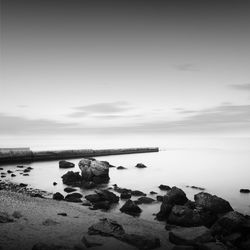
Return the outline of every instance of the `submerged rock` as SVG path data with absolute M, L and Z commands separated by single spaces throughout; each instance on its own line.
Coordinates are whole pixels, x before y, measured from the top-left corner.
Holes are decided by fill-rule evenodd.
M 71 168 L 75 167 L 75 164 L 65 160 L 61 160 L 60 162 L 59 160 L 59 168 L 63 168 L 63 169 L 67 168 Z
M 233 210 L 229 202 L 215 195 L 208 194 L 210 193 L 201 192 L 201 193 L 196 194 L 194 197 L 195 202 L 197 206 L 200 206 L 207 210 L 208 210 L 216 214 L 220 214 L 228 212 Z
M 140 207 L 133 201 L 129 199 L 129 200 L 126 201 L 124 205 L 120 208 L 120 211 L 130 215 L 135 215 L 133 216 L 139 215 L 142 211 Z
M 174 229 L 169 232 L 169 240 L 173 243 L 179 245 L 196 245 L 200 243 L 204 243 L 213 241 L 213 238 L 209 229 L 203 226 L 199 226 L 201 227 L 196 227 L 182 228 Z
M 81 171 L 83 181 L 91 181 L 97 184 L 106 183 L 109 181 L 109 166 L 104 162 L 99 161 L 95 160 L 86 159 L 82 159 L 78 164 Z
M 143 165 L 145 164 L 139 163 L 134 167 L 139 168 L 146 168 L 148 166 Z
M 122 166 L 119 166 L 115 169 L 120 170 L 121 170 L 128 169 Z

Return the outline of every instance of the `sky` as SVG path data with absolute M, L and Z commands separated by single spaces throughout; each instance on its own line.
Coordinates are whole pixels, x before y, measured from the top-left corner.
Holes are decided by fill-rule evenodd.
M 250 2 L 241 0 L 198 1 L 100 1 L 56 0 L 52 1 L 24 0 L 1 0 L 1 35 L 0 39 L 1 59 L 0 104 L 0 135 L 51 134 L 66 134 L 91 133 L 95 134 L 158 133 L 204 133 L 237 134 L 250 135 Z

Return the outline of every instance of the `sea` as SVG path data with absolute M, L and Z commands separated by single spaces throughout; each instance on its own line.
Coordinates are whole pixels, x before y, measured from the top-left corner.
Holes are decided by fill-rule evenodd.
M 250 215 L 250 194 L 239 193 L 241 188 L 245 188 L 250 189 L 250 137 L 240 136 L 196 135 L 145 134 L 141 135 L 127 134 L 125 135 L 49 135 L 36 136 L 32 135 L 22 136 L 0 136 L 0 148 L 13 147 L 29 147 L 33 150 L 68 149 L 101 149 L 135 147 L 159 147 L 160 151 L 153 153 L 136 154 L 109 156 L 96 157 L 97 160 L 104 160 L 115 166 L 124 166 L 126 170 L 118 170 L 115 168 L 110 168 L 110 182 L 102 188 L 112 187 L 115 183 L 120 187 L 143 191 L 150 197 L 156 199 L 156 195 L 150 195 L 149 192 L 154 190 L 159 195 L 164 195 L 167 191 L 162 191 L 157 187 L 161 184 L 172 186 L 176 186 L 182 189 L 190 200 L 194 200 L 194 195 L 202 191 L 189 187 L 194 186 L 205 188 L 205 192 L 221 197 L 229 201 L 232 207 L 241 213 Z M 60 192 L 65 195 L 64 188 L 66 187 L 62 182 L 61 176 L 66 173 L 69 169 L 59 169 L 58 161 L 46 161 L 26 164 L 25 166 L 30 166 L 34 168 L 29 174 L 29 176 L 23 176 L 16 172 L 16 178 L 9 175 L 4 179 L 17 183 L 27 183 L 30 187 L 44 190 L 51 193 Z M 160 202 L 155 202 L 151 204 L 140 205 L 143 211 L 139 217 L 148 220 L 155 220 L 155 214 L 160 210 Z M 120 208 L 125 201 L 121 201 L 108 212 L 120 213 Z M 4 173 L 8 170 L 16 171 L 16 164 L 7 164 L 0 167 L 4 167 Z M 79 171 L 78 163 L 80 159 L 70 159 L 71 162 L 75 163 L 75 167 L 70 170 Z M 78 188 L 78 190 L 83 196 L 94 192 L 94 190 L 86 190 Z M 134 166 L 138 163 L 146 164 L 147 168 L 139 169 Z M 54 187 L 53 182 L 59 183 Z M 136 200 L 137 196 L 132 198 Z

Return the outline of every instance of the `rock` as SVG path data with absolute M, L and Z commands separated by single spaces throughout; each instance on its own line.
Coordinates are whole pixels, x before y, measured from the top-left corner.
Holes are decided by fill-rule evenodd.
M 141 250 L 145 250 L 154 249 L 160 247 L 160 242 L 159 238 L 153 237 L 149 235 L 145 235 L 129 234 L 124 234 L 120 239 L 120 240 L 136 247 Z
M 92 181 L 84 181 L 82 184 L 82 188 L 88 189 L 92 189 L 98 186 L 97 185 L 97 184 Z
M 157 201 L 162 202 L 163 200 L 163 196 L 159 195 L 157 196 L 156 197 Z
M 120 211 L 130 215 L 137 215 L 141 213 L 142 212 L 141 208 L 137 205 L 136 204 L 135 202 L 129 199 L 129 200 L 126 201 L 124 205 L 120 208 Z
M 24 174 L 22 175 L 24 176 L 28 176 L 30 175 L 26 173 Z
M 173 206 L 176 205 L 184 205 L 188 200 L 184 191 L 176 187 L 172 187 L 170 191 L 166 194 L 168 195 L 163 196 L 163 200 L 161 206 L 160 211 L 157 215 L 157 219 L 159 220 L 163 220 L 167 218 L 171 211 Z
M 101 209 L 108 210 L 110 208 L 111 204 L 109 201 L 105 200 L 103 201 L 95 202 L 93 205 L 93 210 Z
M 46 219 L 42 224 L 45 226 L 53 226 L 59 224 L 59 223 L 51 219 Z
M 116 185 L 115 184 L 114 189 L 115 191 L 119 193 L 130 193 L 133 191 L 131 189 L 121 188 Z
M 15 174 L 11 174 L 11 177 L 16 177 L 16 175 Z
M 0 223 L 3 223 L 14 222 L 13 218 L 7 213 L 5 212 L 0 212 Z
M 203 226 L 199 226 L 201 227 L 180 228 L 171 230 L 169 233 L 169 240 L 173 243 L 179 245 L 195 245 L 200 243 L 204 243 L 208 242 L 213 241 L 213 238 L 209 229 Z
M 250 190 L 248 189 L 240 189 L 240 192 L 243 193 L 250 193 Z
M 195 189 L 203 191 L 205 190 L 205 188 L 194 186 L 185 186 L 193 189 Z
M 141 197 L 137 199 L 136 203 L 139 204 L 150 204 L 154 202 L 155 202 L 155 200 L 151 198 L 147 197 Z
M 54 187 L 56 184 L 57 186 L 57 182 L 53 182 Z
M 64 197 L 61 193 L 57 192 L 54 194 L 53 195 L 53 199 L 56 200 L 63 200 L 64 198 Z
M 10 170 L 7 170 L 8 175 L 9 174 L 14 172 Z
M 171 190 L 171 187 L 170 186 L 161 184 L 159 187 L 160 190 L 166 191 Z
M 67 213 L 61 212 L 62 213 L 58 213 L 56 214 L 62 216 L 66 217 L 67 215 Z
M 78 164 L 82 174 L 82 179 L 85 181 L 92 181 L 97 184 L 106 183 L 109 181 L 109 165 L 108 167 L 106 163 L 100 161 L 87 159 L 82 159 Z
M 216 214 L 220 214 L 228 212 L 233 210 L 229 202 L 215 195 L 208 194 L 210 193 L 201 192 L 201 193 L 196 194 L 194 197 L 195 202 L 197 206 L 200 206 Z
M 82 177 L 80 176 L 79 172 L 68 171 L 67 173 L 62 176 L 63 184 L 74 186 L 81 186 L 82 181 Z
M 123 170 L 128 169 L 122 166 L 119 166 L 115 169 L 119 170 Z
M 123 192 L 120 194 L 120 198 L 123 199 L 130 199 L 131 197 L 131 193 L 129 192 Z
M 198 247 L 199 250 L 228 250 L 228 247 L 223 244 L 224 243 L 218 242 L 210 242 L 208 243 L 200 244 Z
M 2 166 L 1 168 L 0 166 L 0 170 L 3 170 Z
M 77 189 L 69 187 L 65 187 L 67 188 L 64 188 L 64 191 L 67 193 L 75 192 Z
M 60 161 L 59 162 L 59 168 L 63 168 L 63 169 L 67 168 L 71 168 L 75 167 L 75 164 L 68 161 L 62 160 Z
M 27 187 L 29 185 L 27 184 L 21 183 L 20 182 L 19 187 Z
M 18 165 L 17 168 L 24 168 L 24 166 L 22 165 Z
M 80 199 L 83 197 L 82 194 L 78 193 L 73 193 L 66 195 L 65 200 L 65 201 L 78 203 L 83 201 Z
M 150 192 L 151 195 L 157 194 L 157 192 L 151 191 Z
M 90 242 L 84 235 L 81 240 L 82 243 L 88 248 L 99 246 L 102 246 L 102 244 L 97 242 Z
M 32 170 L 28 169 L 24 169 L 23 171 L 24 173 L 28 173 Z
M 27 167 L 27 169 L 32 170 L 34 169 L 31 167 Z
M 97 194 L 89 194 L 91 195 L 87 195 L 86 194 L 85 199 L 91 202 L 92 203 L 101 202 L 99 201 L 104 201 L 104 197 L 101 196 Z
M 235 211 L 232 211 L 225 214 L 225 215 L 219 218 L 211 228 L 212 233 L 215 235 L 217 234 L 228 235 L 234 232 L 242 230 L 241 229 L 246 221 L 245 217 L 241 214 Z
M 140 163 L 139 163 L 134 167 L 139 168 L 146 168 L 146 166 L 144 164 Z
M 22 217 L 22 216 L 21 212 L 17 211 L 14 211 L 12 215 L 14 218 L 18 219 Z
M 119 237 L 124 234 L 125 234 L 125 232 L 122 226 L 120 225 L 115 221 L 105 218 L 104 219 L 100 219 L 100 221 L 90 227 L 89 226 L 88 233 L 90 235 L 97 235 L 110 236 Z
M 102 199 L 109 201 L 111 203 L 118 203 L 119 201 L 119 197 L 112 192 L 107 190 L 96 190 L 96 193 L 100 196 L 104 198 Z
M 204 225 L 209 227 L 210 226 L 214 223 L 217 218 L 217 217 L 207 211 L 192 209 L 184 205 L 175 205 L 172 209 L 170 214 L 167 219 L 167 222 L 174 225 L 189 227 L 198 226 Z
M 146 194 L 141 191 L 137 190 L 132 190 L 131 193 L 131 195 L 136 196 L 146 196 Z

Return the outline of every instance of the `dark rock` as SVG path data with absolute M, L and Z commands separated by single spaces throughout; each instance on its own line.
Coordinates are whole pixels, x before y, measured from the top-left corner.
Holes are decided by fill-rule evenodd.
M 148 166 L 143 165 L 145 164 L 139 163 L 134 167 L 139 168 L 146 168 Z
M 37 193 L 33 193 L 29 195 L 32 197 L 41 198 L 44 198 L 41 194 Z
M 80 198 L 73 196 L 68 195 L 65 197 L 65 201 L 69 202 L 80 203 L 82 202 L 81 198 Z
M 31 167 L 27 167 L 28 170 L 33 170 L 33 168 Z
M 1 168 L 0 166 L 0 170 L 3 170 L 2 166 Z
M 215 195 L 208 194 L 210 193 L 200 192 L 202 193 L 199 193 L 194 196 L 195 202 L 197 206 L 200 206 L 216 214 L 220 214 L 228 212 L 233 210 L 229 202 Z
M 8 213 L 4 212 L 0 212 L 0 223 L 4 223 L 13 222 L 14 220 L 13 219 Z
M 151 195 L 157 194 L 157 192 L 151 191 L 150 192 Z
M 80 176 L 79 172 L 68 171 L 67 173 L 62 176 L 63 184 L 74 186 L 81 186 L 82 181 L 82 177 Z
M 24 169 L 23 171 L 24 173 L 28 173 L 32 170 L 28 169 Z
M 141 191 L 137 190 L 132 190 L 131 193 L 132 196 L 146 196 L 146 194 Z
M 228 250 L 228 247 L 223 244 L 224 243 L 218 242 L 208 242 L 210 243 L 199 244 L 198 249 L 201 250 Z
M 115 191 L 121 194 L 122 193 L 130 193 L 133 191 L 131 189 L 121 188 L 116 185 L 115 184 L 114 189 Z
M 204 191 L 205 189 L 205 188 L 194 186 L 188 186 L 186 187 L 190 187 L 190 188 L 199 190 Z
M 75 198 L 81 198 L 84 196 L 82 194 L 78 193 L 72 193 L 67 195 L 66 194 L 65 201 L 66 199 Z
M 163 196 L 159 195 L 157 196 L 156 197 L 157 201 L 162 202 L 163 200 Z
M 16 175 L 15 174 L 11 174 L 11 177 L 16 177 Z
M 62 213 L 58 213 L 56 214 L 62 216 L 66 217 L 67 215 L 68 214 L 63 212 Z
M 84 235 L 81 240 L 82 243 L 88 248 L 99 246 L 102 246 L 102 244 L 97 242 L 90 242 Z
M 173 230 L 169 232 L 169 240 L 173 243 L 179 245 L 195 245 L 200 243 L 204 243 L 213 241 L 213 238 L 209 229 L 203 226 L 199 226 L 201 227 L 195 227 L 183 228 L 173 229 Z
M 161 184 L 159 187 L 160 190 L 166 191 L 171 190 L 171 187 L 170 186 Z
M 240 192 L 243 193 L 250 193 L 250 190 L 248 189 L 240 189 Z
M 141 208 L 137 205 L 136 204 L 135 202 L 129 199 L 129 200 L 126 201 L 124 205 L 120 208 L 120 211 L 130 215 L 137 215 L 141 213 L 142 212 Z
M 223 236 L 222 239 L 223 242 L 229 242 L 234 245 L 238 245 L 240 242 L 242 238 L 242 234 L 238 232 L 236 232 L 231 234 L 230 234 L 226 236 Z
M 57 182 L 53 182 L 54 187 L 56 184 L 57 186 Z
M 120 194 L 120 198 L 123 199 L 130 199 L 131 197 L 131 193 L 129 192 L 123 192 Z
M 86 194 L 85 199 L 91 202 L 92 203 L 103 201 L 105 200 L 104 197 L 101 196 L 97 194 L 89 194 L 91 195 L 87 195 Z
M 105 200 L 103 201 L 96 202 L 93 204 L 93 208 L 94 210 L 98 209 L 102 209 L 107 210 L 110 208 L 111 204 L 109 201 Z
M 216 222 L 211 228 L 212 233 L 215 235 L 217 234 L 228 235 L 232 233 L 240 230 L 243 226 L 246 221 L 245 217 L 241 214 L 235 211 L 232 211 L 225 214 L 225 215 L 219 218 Z
M 155 202 L 155 200 L 151 198 L 147 197 L 141 197 L 137 199 L 136 203 L 139 204 L 150 204 L 154 202 Z
M 123 170 L 128 169 L 122 166 L 119 166 L 115 169 L 119 170 Z
M 56 200 L 63 200 L 64 198 L 64 197 L 61 193 L 57 192 L 54 194 L 53 195 L 53 199 Z
M 82 184 L 82 188 L 88 189 L 92 189 L 97 187 L 97 184 L 92 181 L 84 181 Z
M 7 170 L 7 174 L 8 172 L 9 174 L 14 172 L 10 170 Z
M 62 160 L 60 161 L 59 162 L 59 168 L 63 168 L 63 169 L 67 168 L 71 168 L 75 167 L 75 164 L 68 161 Z
M 100 221 L 90 227 L 89 226 L 88 233 L 90 235 L 97 235 L 110 236 L 119 237 L 124 234 L 125 234 L 125 232 L 122 226 L 120 225 L 115 221 L 105 218 L 104 219 L 100 219 Z
M 27 184 L 21 183 L 20 182 L 19 187 L 27 187 L 29 185 Z
M 65 187 L 67 188 L 64 188 L 64 190 L 66 193 L 70 193 L 76 191 L 77 189 L 69 187 Z
M 97 184 L 106 183 L 109 181 L 109 167 L 107 164 L 107 163 L 95 160 L 86 159 L 82 159 L 78 164 L 80 169 L 81 169 L 82 179 L 85 181 L 91 181 Z
M 22 165 L 18 165 L 17 168 L 24 168 L 24 166 Z
M 167 222 L 175 225 L 188 227 L 199 226 L 204 225 L 209 227 L 210 226 L 214 223 L 217 218 L 217 217 L 210 213 L 211 212 L 196 209 L 192 209 L 186 206 L 180 205 L 175 205 L 172 209 L 170 214 L 167 219 Z
M 26 173 L 24 174 L 22 175 L 24 176 L 28 176 L 30 175 Z

